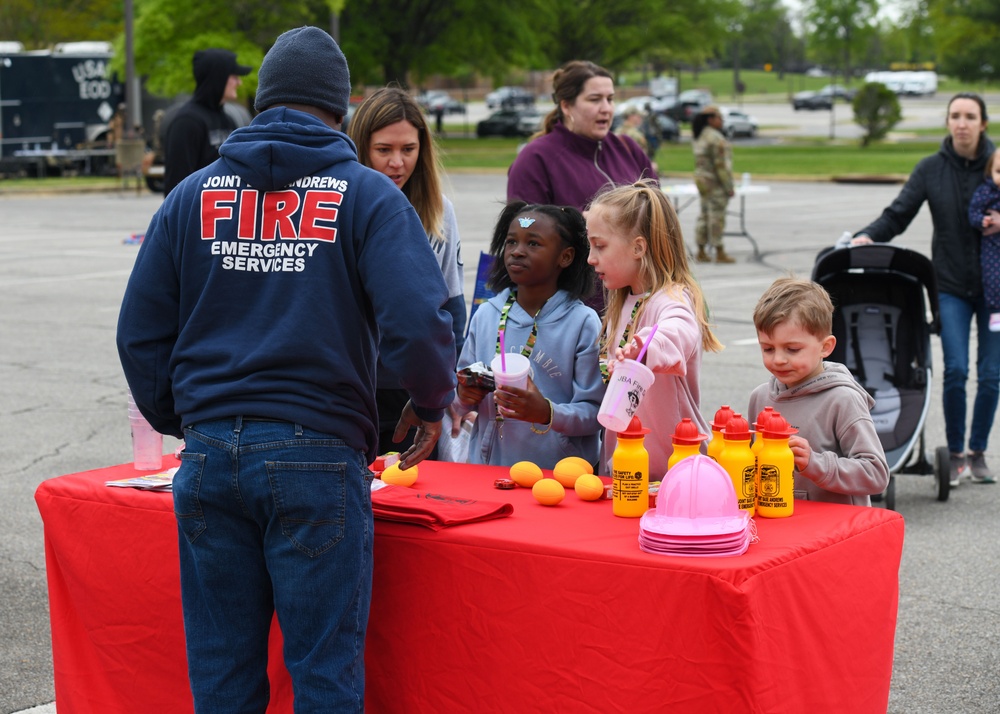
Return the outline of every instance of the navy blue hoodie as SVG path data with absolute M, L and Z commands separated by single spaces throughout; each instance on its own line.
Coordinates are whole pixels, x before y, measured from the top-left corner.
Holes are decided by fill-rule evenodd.
M 151 221 L 127 286 L 118 323 L 118 347 L 127 382 L 141 411 L 158 431 L 182 437 L 182 427 L 199 421 L 242 415 L 287 420 L 337 436 L 374 458 L 376 445 L 375 368 L 381 327 L 381 359 L 402 380 L 421 419 L 436 421 L 454 396 L 454 348 L 450 314 L 442 308 L 449 295 L 419 219 L 403 193 L 385 176 L 358 163 L 354 143 L 309 114 L 277 106 L 258 115 L 249 126 L 234 131 L 220 149 L 221 159 L 188 177 L 171 192 Z

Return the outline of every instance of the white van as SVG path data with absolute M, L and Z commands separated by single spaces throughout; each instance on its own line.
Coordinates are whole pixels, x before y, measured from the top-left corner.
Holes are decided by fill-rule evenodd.
M 936 72 L 930 71 L 915 71 L 908 72 L 903 85 L 903 92 L 908 95 L 927 96 L 933 96 L 937 90 L 937 76 Z
M 883 84 L 892 91 L 897 94 L 924 96 L 933 96 L 937 90 L 937 72 L 929 71 L 879 71 L 868 73 L 865 77 L 865 82 L 878 82 Z

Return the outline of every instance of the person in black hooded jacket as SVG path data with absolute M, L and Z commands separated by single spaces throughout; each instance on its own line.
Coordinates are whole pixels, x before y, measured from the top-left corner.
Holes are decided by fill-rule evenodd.
M 234 101 L 242 77 L 250 72 L 251 68 L 237 63 L 235 53 L 224 49 L 211 48 L 195 52 L 192 63 L 196 86 L 193 97 L 178 108 L 165 124 L 162 140 L 164 159 L 164 196 L 189 174 L 207 166 L 219 158 L 219 147 L 237 125 L 224 108 L 225 101 Z
M 938 152 L 919 161 L 897 197 L 875 221 L 854 236 L 853 245 L 889 241 L 905 231 L 924 203 L 929 205 L 933 227 L 931 250 L 937 283 L 942 327 L 940 335 L 944 361 L 943 408 L 950 459 L 950 483 L 956 487 L 966 475 L 978 483 L 996 483 L 995 478 L 985 462 L 985 453 L 1000 395 L 1000 333 L 989 331 L 989 309 L 984 298 L 980 265 L 981 230 L 969 223 L 967 211 L 973 194 L 982 181 L 983 171 L 994 151 L 994 145 L 986 135 L 987 115 L 985 103 L 978 94 L 964 92 L 953 96 L 948 105 L 946 124 L 949 132 Z M 971 325 L 975 319 L 977 327 L 977 386 L 966 453 L 967 383 L 969 368 Z

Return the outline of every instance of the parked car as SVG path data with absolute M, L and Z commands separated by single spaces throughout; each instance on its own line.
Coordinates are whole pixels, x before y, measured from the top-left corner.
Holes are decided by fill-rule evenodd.
M 713 103 L 713 98 L 710 92 L 695 89 L 682 92 L 679 96 L 677 101 L 664 112 L 668 117 L 678 122 L 690 122 L 700 109 Z
M 680 129 L 678 125 L 674 120 L 662 113 L 655 113 L 654 117 L 662 138 L 666 141 L 673 142 L 679 141 L 680 137 Z
M 677 142 L 680 138 L 680 129 L 677 123 L 672 119 L 664 114 L 654 112 L 652 116 L 659 131 L 660 136 L 663 141 L 672 142 Z M 617 112 L 612 122 L 612 131 L 617 132 L 623 122 L 624 116 L 624 112 Z
M 856 91 L 839 84 L 831 84 L 825 86 L 819 90 L 819 94 L 830 96 L 836 99 L 843 99 L 848 102 L 853 101 Z
M 723 130 L 726 136 L 730 138 L 741 136 L 752 138 L 756 136 L 758 129 L 758 125 L 755 119 L 751 116 L 740 110 L 732 109 L 724 107 L 720 107 L 720 111 L 723 119 Z
M 832 109 L 833 103 L 833 97 L 828 94 L 823 94 L 813 91 L 803 91 L 794 94 L 792 100 L 793 108 L 796 112 L 801 109 L 813 110 L 826 109 Z
M 533 95 L 523 88 L 510 86 L 503 86 L 486 95 L 486 102 L 487 108 L 493 109 L 504 108 L 510 108 L 533 105 L 535 100 Z
M 655 112 L 662 113 L 668 109 L 677 101 L 677 97 L 656 97 L 648 95 L 643 95 L 615 102 L 615 114 L 624 113 L 628 108 L 635 107 L 645 112 L 648 108 Z
M 428 113 L 434 113 L 440 109 L 443 109 L 445 114 L 466 113 L 466 105 L 460 101 L 453 98 L 448 92 L 441 90 L 430 90 L 417 95 L 416 100 L 421 107 Z
M 340 131 L 346 134 L 348 131 L 348 127 L 360 103 L 358 103 L 351 101 L 348 106 L 348 110 L 343 119 Z
M 543 116 L 533 106 L 517 109 L 502 109 L 495 112 L 485 119 L 477 123 L 476 130 L 477 137 L 501 136 L 506 137 L 529 136 L 539 129 Z
M 529 136 L 541 130 L 545 115 L 532 105 L 521 110 L 518 125 L 523 136 Z

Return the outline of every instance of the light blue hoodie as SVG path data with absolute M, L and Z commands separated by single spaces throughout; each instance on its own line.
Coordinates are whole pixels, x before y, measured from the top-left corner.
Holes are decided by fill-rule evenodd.
M 605 389 L 599 368 L 598 343 L 600 320 L 592 309 L 561 289 L 547 301 L 537 319 L 537 338 L 531 354 L 531 378 L 543 396 L 553 403 L 552 428 L 545 434 L 534 434 L 529 423 L 510 419 L 503 421 L 501 440 L 498 430 L 492 391 L 477 407 L 478 417 L 471 437 L 469 463 L 508 466 L 523 460 L 531 461 L 544 469 L 551 469 L 561 458 L 578 455 L 593 465 L 598 460 L 600 426 L 596 418 Z M 477 308 L 458 364 L 459 370 L 478 361 L 489 365 L 496 353 L 500 315 L 510 291 L 505 290 Z M 505 349 L 512 353 L 520 353 L 528 340 L 534 320 L 516 302 L 510 310 L 506 324 Z

